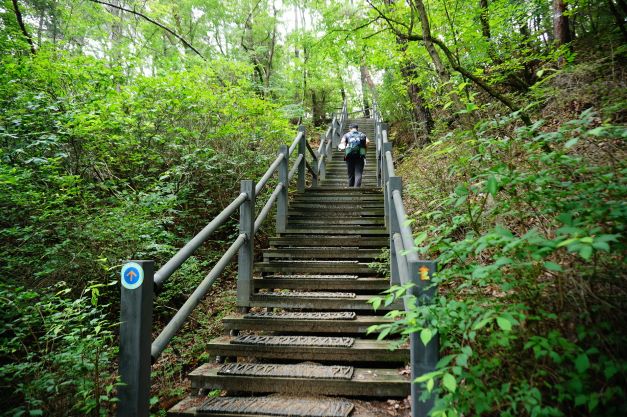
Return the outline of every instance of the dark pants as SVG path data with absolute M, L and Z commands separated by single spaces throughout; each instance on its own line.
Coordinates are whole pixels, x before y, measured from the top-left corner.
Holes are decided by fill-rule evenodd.
M 360 156 L 356 156 L 352 157 L 347 157 L 346 162 L 348 174 L 348 187 L 360 187 L 361 185 L 363 169 L 364 169 L 364 158 Z

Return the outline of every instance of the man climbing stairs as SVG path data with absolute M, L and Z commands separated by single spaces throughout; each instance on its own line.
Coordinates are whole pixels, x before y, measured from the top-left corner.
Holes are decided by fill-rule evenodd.
M 368 266 L 389 243 L 383 220 L 383 196 L 376 183 L 374 146 L 370 146 L 362 188 L 347 188 L 346 168 L 340 151 L 336 151 L 327 167 L 326 178 L 319 186 L 296 194 L 290 204 L 286 231 L 271 238 L 260 262 L 256 262 L 256 273 L 250 310 L 223 319 L 224 328 L 231 334 L 210 341 L 207 352 L 220 359 L 214 363 L 206 363 L 189 374 L 194 395 L 218 389 L 227 393 L 221 397 L 190 396 L 169 411 L 169 416 L 292 416 L 361 417 L 378 415 L 354 406 L 355 398 L 364 401 L 406 397 L 410 391 L 409 379 L 399 371 L 409 359 L 408 348 L 391 349 L 395 341 L 379 341 L 367 333 L 368 327 L 389 321 L 381 314 L 402 307 L 396 303 L 375 312 L 367 300 L 389 287 L 389 279 Z M 371 119 L 357 119 L 360 129 L 372 140 L 374 133 Z

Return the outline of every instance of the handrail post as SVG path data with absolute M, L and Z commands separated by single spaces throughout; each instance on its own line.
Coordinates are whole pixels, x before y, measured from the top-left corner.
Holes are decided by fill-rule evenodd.
M 439 335 L 436 334 L 425 346 L 420 339 L 419 332 L 415 332 L 410 335 L 410 351 L 411 377 L 412 381 L 424 374 L 435 371 L 437 363 L 439 359 Z M 416 305 L 427 305 L 433 302 L 433 298 L 435 294 L 435 288 L 432 284 L 431 280 L 436 270 L 436 262 L 430 261 L 412 261 L 408 263 L 409 275 L 415 286 L 409 290 L 416 298 Z M 421 402 L 419 399 L 422 394 L 418 384 L 412 382 L 411 387 L 411 399 L 412 417 L 426 417 L 433 407 L 435 402 L 435 394 L 432 392 L 427 400 Z
M 402 181 L 400 177 L 390 177 L 388 182 L 386 184 L 387 194 L 384 198 L 385 204 L 387 208 L 386 221 L 387 226 L 388 224 L 390 252 L 390 285 L 398 285 L 401 283 L 398 265 L 396 261 L 396 257 L 401 257 L 406 258 L 402 254 L 396 253 L 396 250 L 393 237 L 395 233 L 400 233 L 400 222 L 393 207 L 393 193 L 396 189 L 402 192 Z
M 319 157 L 320 159 L 318 166 L 318 176 L 320 181 L 324 181 L 326 178 L 326 160 L 328 157 L 326 151 L 326 135 L 322 134 L 320 136 L 320 140 L 322 144 L 320 148 L 321 152 Z
M 301 125 L 298 128 L 298 132 L 303 132 L 299 142 L 298 147 L 298 154 L 301 154 L 303 156 L 298 169 L 298 175 L 297 188 L 299 192 L 304 192 L 305 190 L 306 161 L 306 143 L 305 130 L 305 126 Z
M 341 133 L 341 127 L 340 123 L 337 118 L 334 118 L 333 122 L 332 137 L 332 149 L 336 149 L 340 141 Z
M 388 180 L 389 173 L 387 171 L 387 151 L 390 151 L 390 156 L 392 149 L 392 143 L 384 143 L 382 148 L 381 169 L 381 178 L 382 184 L 387 184 Z M 384 198 L 384 218 L 386 219 L 386 223 L 390 215 L 390 211 L 394 211 L 391 207 L 392 197 L 391 190 L 387 197 L 389 198 Z
M 376 173 L 377 185 L 381 187 L 385 184 L 382 180 L 382 167 L 383 163 L 382 148 L 381 128 L 379 119 L 376 116 L 375 121 L 375 134 L 376 156 Z
M 245 193 L 247 197 L 240 207 L 240 221 L 239 228 L 240 234 L 246 234 L 246 242 L 239 248 L 238 259 L 237 298 L 237 306 L 245 310 L 250 306 L 250 300 L 253 289 L 252 285 L 253 273 L 254 247 L 255 196 L 255 183 L 251 180 L 241 180 L 241 193 Z
M 140 260 L 126 263 L 122 268 L 121 279 L 121 294 L 119 368 L 122 385 L 118 389 L 119 403 L 117 413 L 118 417 L 148 417 L 149 413 L 151 353 L 151 341 L 153 298 L 154 272 L 154 260 Z
M 287 145 L 280 145 L 279 149 L 279 153 L 284 155 L 283 159 L 279 165 L 278 170 L 278 177 L 279 183 L 283 185 L 283 186 L 277 198 L 276 225 L 276 229 L 277 233 L 285 233 L 287 225 L 288 201 L 288 189 L 289 185 L 288 178 L 289 173 L 288 168 L 289 149 L 288 149 Z

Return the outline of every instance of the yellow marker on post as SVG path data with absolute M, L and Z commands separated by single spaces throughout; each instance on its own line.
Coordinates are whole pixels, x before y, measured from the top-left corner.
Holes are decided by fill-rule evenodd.
M 419 268 L 420 277 L 421 281 L 428 281 L 430 280 L 429 273 L 429 268 L 425 266 L 423 266 Z

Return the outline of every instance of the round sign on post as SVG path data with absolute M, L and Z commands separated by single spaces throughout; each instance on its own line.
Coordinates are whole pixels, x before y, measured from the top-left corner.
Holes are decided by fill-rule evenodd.
M 122 266 L 121 275 L 121 282 L 123 287 L 129 289 L 135 289 L 141 286 L 143 282 L 144 276 L 144 272 L 142 267 L 137 263 L 133 262 L 129 262 Z

